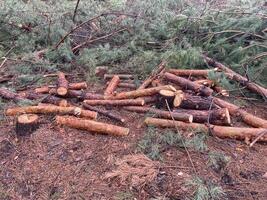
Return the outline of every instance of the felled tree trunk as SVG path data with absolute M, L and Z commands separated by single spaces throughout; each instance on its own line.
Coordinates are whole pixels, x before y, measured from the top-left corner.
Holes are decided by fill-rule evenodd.
M 220 109 L 212 110 L 208 111 L 196 110 L 178 109 L 173 110 L 174 113 L 185 114 L 189 114 L 193 116 L 193 122 L 202 123 L 208 123 L 216 125 L 231 125 L 231 120 L 228 109 L 227 108 L 224 108 Z
M 104 77 L 105 80 L 113 78 L 115 75 L 119 76 L 120 79 L 132 79 L 135 77 L 133 75 L 129 74 L 105 74 Z
M 242 119 L 245 123 L 254 127 L 263 128 L 267 128 L 267 120 L 261 118 L 253 115 L 243 110 L 239 107 L 235 105 L 221 99 L 214 97 L 214 103 L 221 107 L 225 108 L 229 108 L 228 109 L 231 115 L 236 116 L 241 116 Z
M 124 136 L 128 135 L 129 131 L 129 129 L 127 128 L 117 126 L 110 124 L 98 122 L 90 120 L 85 120 L 73 117 L 69 117 L 57 116 L 56 119 L 57 124 L 64 125 L 68 126 L 72 128 L 80 129 L 92 132 L 93 133 L 99 133 L 112 135 L 117 136 Z
M 218 70 L 216 67 L 215 69 L 203 70 L 195 70 L 179 69 L 169 69 L 168 72 L 174 74 L 178 76 L 197 76 L 197 77 L 201 76 L 208 77 L 208 74 L 211 72 L 218 71 Z
M 176 91 L 176 89 L 170 85 L 166 85 L 164 86 L 156 87 L 144 89 L 142 89 L 126 92 L 117 93 L 115 96 L 111 97 L 108 98 L 112 99 L 128 99 L 141 97 L 146 96 L 150 96 L 156 94 L 161 90 L 167 90 Z
M 125 119 L 120 116 L 119 116 L 115 114 L 111 113 L 111 111 L 108 111 L 94 107 L 89 105 L 85 103 L 84 102 L 83 107 L 92 111 L 94 111 L 105 116 L 120 122 L 124 123 L 125 121 Z
M 61 96 L 65 96 L 67 94 L 68 90 L 68 86 L 69 84 L 66 78 L 64 73 L 63 72 L 59 72 L 58 75 L 58 83 L 57 94 Z
M 213 101 L 211 97 L 191 96 L 193 95 L 191 95 L 185 94 L 181 103 L 179 106 L 181 108 L 188 109 L 205 110 L 213 109 L 217 107 Z
M 23 100 L 24 98 L 20 96 L 20 95 L 9 90 L 4 88 L 0 88 L 0 96 L 5 99 L 12 100 L 17 101 L 15 102 Z
M 80 82 L 76 83 L 69 83 L 68 88 L 68 89 L 73 90 L 77 90 L 86 89 L 87 87 L 87 83 L 85 82 Z M 49 92 L 52 88 L 56 88 L 56 85 L 52 85 L 48 86 L 43 86 L 35 89 L 35 92 L 38 93 L 49 93 Z
M 240 83 L 245 86 L 250 90 L 260 95 L 266 99 L 267 99 L 267 89 L 255 83 L 251 82 L 246 78 L 235 72 L 226 66 L 221 63 L 218 62 L 213 59 L 208 57 L 204 55 L 203 56 L 203 57 L 209 65 L 216 67 L 220 69 L 225 72 L 228 77 L 229 78 L 234 80 Z
M 88 99 L 104 99 L 104 96 L 100 94 L 97 94 L 89 92 L 74 90 L 68 90 L 68 92 L 67 96 L 73 98 L 78 98 L 83 100 Z
M 18 136 L 25 136 L 29 135 L 35 131 L 39 126 L 39 122 L 38 119 L 39 119 L 38 115 L 32 114 L 21 114 L 23 115 L 19 115 L 16 120 L 16 126 L 15 131 Z
M 124 110 L 140 113 L 148 113 L 155 114 L 157 117 L 170 119 L 174 118 L 176 120 L 192 123 L 193 119 L 193 116 L 191 114 L 183 113 L 177 113 L 173 112 L 165 111 L 159 109 L 149 108 L 151 107 L 133 106 L 128 106 L 123 108 L 126 109 Z
M 109 96 L 107 95 L 112 95 L 115 90 L 117 87 L 120 81 L 120 79 L 118 75 L 115 75 L 111 80 L 108 85 L 104 93 L 104 95 Z
M 132 83 L 122 82 L 118 84 L 118 87 L 125 88 L 136 89 L 136 85 Z
M 197 93 L 199 93 L 204 96 L 210 96 L 213 92 L 213 90 L 205 86 L 201 85 L 197 83 L 195 83 L 187 79 L 180 77 L 177 76 L 173 74 L 166 72 L 164 75 L 165 79 L 167 79 L 167 80 L 177 84 L 183 88 L 184 89 L 188 89 L 193 91 Z
M 81 117 L 96 119 L 97 117 L 97 113 L 92 111 L 86 110 L 82 110 L 81 108 L 77 107 L 66 107 L 56 106 L 50 105 L 52 106 L 32 106 L 20 107 L 10 108 L 6 110 L 6 115 L 9 116 L 13 116 L 22 114 L 26 113 L 27 114 L 58 114 L 67 115 L 65 114 L 73 115 Z
M 141 106 L 145 104 L 145 101 L 142 99 L 124 99 L 122 100 L 84 100 L 84 104 L 85 103 L 89 105 L 95 106 L 95 105 L 112 106 L 128 106 L 132 105 L 137 106 Z

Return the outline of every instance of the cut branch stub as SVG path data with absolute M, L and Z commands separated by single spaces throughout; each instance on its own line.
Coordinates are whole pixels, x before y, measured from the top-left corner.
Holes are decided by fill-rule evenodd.
M 110 82 L 109 83 L 104 93 L 105 96 L 112 95 L 118 85 L 120 81 L 120 79 L 118 75 L 114 75 Z
M 98 122 L 90 120 L 85 120 L 78 118 L 73 117 L 69 117 L 57 116 L 56 119 L 57 124 L 69 126 L 69 127 L 84 130 L 89 131 L 95 133 L 99 133 L 112 135 L 117 136 L 124 136 L 128 135 L 129 131 L 129 129 L 127 128 L 117 126 L 110 124 Z
M 35 131 L 39 126 L 39 119 L 38 115 L 32 114 L 23 114 L 18 116 L 16 122 L 16 127 L 15 131 L 18 136 L 25 136 L 29 135 Z
M 58 72 L 58 83 L 57 94 L 61 96 L 65 96 L 67 94 L 68 90 L 68 86 L 69 84 L 66 78 L 64 73 L 62 72 Z

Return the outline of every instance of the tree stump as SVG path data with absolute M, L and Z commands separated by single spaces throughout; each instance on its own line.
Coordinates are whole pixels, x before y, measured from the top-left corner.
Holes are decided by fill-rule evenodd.
M 35 131 L 39 126 L 39 119 L 38 115 L 34 114 L 22 114 L 24 115 L 19 115 L 17 118 L 16 124 L 16 128 L 15 130 L 17 135 L 20 136 L 25 136 L 29 135 Z

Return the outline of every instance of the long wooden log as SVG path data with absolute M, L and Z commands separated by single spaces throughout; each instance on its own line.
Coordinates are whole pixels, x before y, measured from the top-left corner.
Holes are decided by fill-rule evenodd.
M 198 76 L 196 77 L 201 76 L 208 77 L 208 74 L 211 72 L 218 71 L 218 69 L 216 68 L 214 69 L 202 70 L 198 70 L 182 69 L 169 69 L 168 72 L 174 74 L 178 76 Z
M 208 129 L 208 127 L 203 124 L 197 123 L 187 123 L 179 121 L 177 121 L 162 119 L 147 117 L 145 120 L 145 124 L 148 126 L 152 126 L 164 128 L 176 128 L 184 130 L 191 129 L 199 129 L 208 132 L 209 128 L 214 135 L 221 138 L 232 138 L 242 140 L 251 140 L 255 138 L 264 131 L 266 131 L 266 129 L 262 128 L 250 128 L 230 127 L 220 126 L 214 125 L 210 125 Z M 266 135 L 262 137 L 261 137 L 259 141 L 267 141 L 267 137 Z
M 97 108 L 89 105 L 85 103 L 84 102 L 83 107 L 86 109 L 97 112 L 98 113 L 110 118 L 123 123 L 125 122 L 125 119 L 113 113 L 110 112 L 112 111 L 109 111 Z
M 135 106 L 126 106 L 128 107 L 123 107 L 125 110 L 140 113 L 149 113 L 154 114 L 158 117 L 163 118 L 172 119 L 172 117 L 176 120 L 192 123 L 193 121 L 193 116 L 191 114 L 183 113 L 177 113 L 173 112 L 165 111 L 162 110 L 149 107 Z
M 158 66 L 156 70 L 154 70 L 150 76 L 137 88 L 140 89 L 144 89 L 148 87 L 151 83 L 152 81 L 156 79 L 159 74 L 165 69 L 166 61 L 162 61 L 159 66 Z
M 124 136 L 128 135 L 129 131 L 129 129 L 127 128 L 117 126 L 110 124 L 98 122 L 90 120 L 85 120 L 73 117 L 69 117 L 57 116 L 56 119 L 57 124 L 64 125 L 68 126 L 72 128 L 80 129 L 92 132 L 97 133 L 107 134 L 117 136 Z
M 104 77 L 105 80 L 113 78 L 115 75 L 119 76 L 120 79 L 132 79 L 135 77 L 133 75 L 129 74 L 105 74 Z
M 20 96 L 20 95 L 9 90 L 4 88 L 0 88 L 0 97 L 5 98 L 3 99 L 13 100 L 17 102 L 18 101 L 24 100 L 22 99 L 24 98 Z
M 11 108 L 7 109 L 5 113 L 6 113 L 7 116 L 13 116 L 21 114 L 58 114 L 67 115 L 65 114 L 73 115 L 81 117 L 96 119 L 97 117 L 97 113 L 92 111 L 86 110 L 82 110 L 81 108 L 77 107 L 66 107 L 56 106 L 50 105 L 52 106 L 33 106 L 19 107 Z
M 231 125 L 231 120 L 229 112 L 227 108 L 221 108 L 223 109 L 209 110 L 211 111 L 196 110 L 178 109 L 173 110 L 174 113 L 187 114 L 189 114 L 193 116 L 193 122 L 202 123 L 208 123 L 216 125 Z
M 209 97 L 195 96 L 187 94 L 186 93 L 183 97 L 181 104 L 179 106 L 180 108 L 189 109 L 204 110 L 208 110 L 212 109 L 217 108 L 216 104 L 212 102 L 213 100 L 213 98 Z
M 118 84 L 118 87 L 125 88 L 136 89 L 136 85 L 133 83 L 122 82 Z
M 117 93 L 115 96 L 109 97 L 107 98 L 112 99 L 128 99 L 142 97 L 146 96 L 150 96 L 156 94 L 161 90 L 167 90 L 176 91 L 176 90 L 173 86 L 169 85 L 163 85 L 165 86 L 154 87 L 152 88 L 142 89 L 126 92 Z
M 195 83 L 189 80 L 175 75 L 168 72 L 165 72 L 164 77 L 167 80 L 177 84 L 183 88 L 184 89 L 188 89 L 201 94 L 202 95 L 206 96 L 210 96 L 213 92 L 213 90 L 205 86 L 201 85 L 197 83 Z
M 111 80 L 108 85 L 104 93 L 104 95 L 112 95 L 118 85 L 120 81 L 120 79 L 118 75 L 115 75 Z
M 87 83 L 85 82 L 80 82 L 76 83 L 69 83 L 68 88 L 68 89 L 73 90 L 77 90 L 86 89 L 87 87 Z M 43 86 L 35 89 L 35 92 L 38 93 L 50 93 L 48 92 L 52 89 L 50 88 L 55 88 L 58 86 L 54 85 L 51 85 L 47 86 Z
M 267 89 L 255 83 L 251 82 L 246 78 L 230 69 L 230 68 L 222 64 L 207 56 L 203 55 L 203 57 L 209 65 L 213 66 L 220 69 L 225 72 L 228 77 L 229 78 L 234 80 L 240 83 L 245 86 L 250 90 L 260 95 L 266 100 L 267 98 Z
M 64 73 L 62 72 L 58 72 L 58 86 L 57 91 L 58 95 L 63 96 L 65 96 L 67 94 L 68 88 L 69 83 L 68 82 L 66 78 Z
M 267 128 L 267 120 L 261 118 L 253 115 L 249 113 L 237 106 L 224 100 L 214 97 L 214 103 L 223 108 L 228 108 L 229 111 L 231 115 L 236 116 L 236 115 L 241 116 L 242 119 L 245 123 L 254 127 L 263 128 Z
M 95 105 L 112 106 L 141 106 L 145 104 L 145 101 L 142 99 L 125 99 L 121 100 L 84 100 L 84 104 L 85 103 L 89 105 L 95 106 Z

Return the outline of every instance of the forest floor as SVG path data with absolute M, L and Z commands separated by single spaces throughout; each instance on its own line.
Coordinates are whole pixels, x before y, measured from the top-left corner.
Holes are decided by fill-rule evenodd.
M 129 135 L 124 137 L 119 137 L 95 134 L 69 128 L 56 126 L 53 116 L 47 117 L 42 117 L 42 123 L 39 129 L 29 137 L 19 138 L 15 136 L 14 122 L 10 117 L 1 122 L 0 141 L 0 199 L 84 199 L 101 200 L 112 199 L 116 200 L 127 199 L 180 199 L 184 199 L 188 196 L 192 195 L 194 191 L 187 187 L 186 180 L 198 175 L 205 180 L 212 180 L 222 187 L 228 199 L 233 200 L 265 200 L 267 196 L 267 179 L 263 177 L 267 170 L 267 151 L 266 144 L 257 143 L 251 148 L 242 141 L 227 139 L 221 139 L 210 136 L 206 141 L 209 150 L 223 153 L 230 158 L 230 162 L 220 170 L 215 170 L 208 166 L 208 154 L 189 149 L 189 153 L 192 159 L 191 163 L 185 150 L 172 147 L 165 148 L 161 154 L 162 160 L 153 162 L 157 167 L 157 175 L 152 182 L 148 182 L 141 187 L 133 186 L 128 180 L 124 181 L 117 179 L 106 179 L 105 175 L 116 168 L 114 163 L 125 156 L 139 154 L 138 143 L 143 138 L 147 131 L 146 127 L 141 126 L 145 115 L 128 112 L 118 108 L 112 108 L 113 112 L 117 113 L 126 119 L 125 126 L 131 129 Z M 263 104 L 250 104 L 246 109 L 260 117 L 267 118 L 267 110 L 262 108 Z M 115 122 L 100 116 L 100 121 Z M 97 85 L 97 90 L 102 90 L 105 85 Z M 191 164 L 195 166 L 195 172 Z

